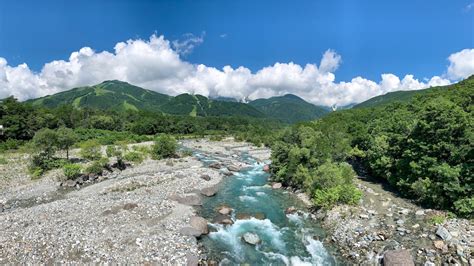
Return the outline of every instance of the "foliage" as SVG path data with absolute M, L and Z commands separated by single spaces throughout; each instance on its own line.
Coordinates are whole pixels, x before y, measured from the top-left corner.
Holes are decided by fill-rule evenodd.
M 58 148 L 66 151 L 66 158 L 69 159 L 69 151 L 70 147 L 74 145 L 77 140 L 77 137 L 73 130 L 69 128 L 62 127 L 57 130 L 57 144 Z
M 7 159 L 6 159 L 2 156 L 0 156 L 0 164 L 4 164 L 3 165 L 8 163 Z
M 87 174 L 93 174 L 100 175 L 102 174 L 105 167 L 107 166 L 108 162 L 108 158 L 100 158 L 99 160 L 93 161 L 90 165 L 86 167 L 85 172 Z
M 175 139 L 171 136 L 164 134 L 162 134 L 157 137 L 156 136 L 155 142 L 151 149 L 151 154 L 154 160 L 155 159 L 160 159 L 172 157 L 176 154 L 177 147 L 177 143 Z
M 135 163 L 139 163 L 143 162 L 144 158 L 144 154 L 136 151 L 131 151 L 127 153 L 126 153 L 124 157 L 124 158 L 126 161 L 130 161 Z
M 84 159 L 93 160 L 97 160 L 101 158 L 102 156 L 101 150 L 101 146 L 99 142 L 95 140 L 89 140 L 84 142 L 80 145 L 81 149 L 80 154 Z
M 67 164 L 63 166 L 63 172 L 66 178 L 69 179 L 74 179 L 80 176 L 82 171 L 82 167 L 78 164 Z

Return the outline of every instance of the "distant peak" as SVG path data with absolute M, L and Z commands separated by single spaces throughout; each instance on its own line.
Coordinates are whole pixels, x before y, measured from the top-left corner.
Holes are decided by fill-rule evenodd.
M 297 99 L 301 100 L 301 98 L 293 94 L 286 94 L 282 96 L 282 97 L 290 99 Z

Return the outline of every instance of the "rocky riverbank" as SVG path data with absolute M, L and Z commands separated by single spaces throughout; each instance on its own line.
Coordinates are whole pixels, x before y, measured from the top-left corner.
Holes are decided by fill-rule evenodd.
M 226 176 L 225 171 L 204 166 L 202 162 L 193 157 L 155 161 L 149 159 L 140 164 L 122 171 L 117 170 L 94 183 L 69 189 L 60 188 L 61 171 L 52 171 L 40 180 L 30 180 L 23 165 L 25 162 L 19 159 L 17 164 L 8 165 L 18 170 L 10 172 L 5 165 L 5 180 L 0 189 L 0 201 L 2 208 L 0 212 L 0 264 L 11 263 L 89 263 L 93 262 L 126 263 L 153 263 L 196 264 L 200 256 L 200 252 L 195 236 L 195 230 L 188 230 L 201 225 L 193 206 L 201 204 L 201 197 L 215 193 L 212 188 Z M 241 151 L 248 151 L 256 157 L 268 152 L 253 148 L 249 145 L 228 140 L 217 142 L 193 140 L 184 140 L 181 145 L 221 156 L 223 164 L 235 167 L 240 167 L 236 158 Z
M 417 265 L 474 265 L 474 222 L 465 219 L 449 218 L 443 212 L 422 208 L 386 190 L 379 184 L 363 179 L 358 179 L 357 183 L 364 195 L 359 206 L 340 206 L 328 211 L 319 210 L 315 213 L 318 220 L 321 221 L 328 234 L 326 241 L 336 245 L 344 257 L 356 264 L 364 264 L 375 265 L 379 264 L 392 265 L 397 262 L 407 266 L 413 263 Z

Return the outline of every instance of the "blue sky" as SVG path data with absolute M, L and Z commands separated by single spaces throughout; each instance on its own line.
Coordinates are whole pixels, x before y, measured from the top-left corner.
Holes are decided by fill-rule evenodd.
M 195 64 L 203 64 L 221 69 L 225 64 L 233 67 L 244 66 L 254 72 L 278 62 L 286 63 L 293 62 L 302 66 L 308 63 L 318 64 L 326 50 L 332 49 L 343 58 L 334 81 L 349 81 L 357 75 L 378 82 L 382 73 L 390 73 L 402 77 L 407 74 L 413 74 L 420 80 L 445 73 L 448 65 L 448 56 L 463 49 L 474 48 L 474 4 L 472 0 L 421 1 L 411 0 L 387 1 L 364 0 L 352 1 L 177 1 L 38 1 L 4 0 L 0 2 L 0 57 L 5 58 L 11 67 L 26 62 L 32 71 L 39 72 L 45 63 L 60 59 L 67 60 L 71 53 L 85 46 L 91 47 L 96 51 L 112 51 L 116 43 L 130 39 L 148 39 L 152 34 L 163 35 L 168 40 L 182 39 L 188 33 L 203 37 L 203 42 L 189 54 L 182 56 L 183 60 Z

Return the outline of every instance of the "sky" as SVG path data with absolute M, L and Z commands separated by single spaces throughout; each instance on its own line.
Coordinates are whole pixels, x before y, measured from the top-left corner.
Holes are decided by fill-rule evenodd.
M 93 85 L 109 79 L 119 79 L 149 89 L 173 95 L 188 92 L 214 97 L 219 96 L 252 99 L 293 93 L 316 105 L 339 106 L 360 102 L 375 96 L 397 90 L 412 90 L 453 83 L 474 74 L 474 0 L 409 0 L 387 1 L 364 0 L 352 1 L 151 1 L 146 0 L 43 1 L 2 0 L 0 4 L 0 98 L 12 95 L 22 100 L 38 97 L 70 89 L 78 86 Z

